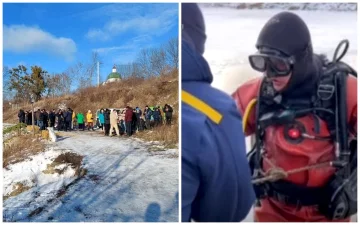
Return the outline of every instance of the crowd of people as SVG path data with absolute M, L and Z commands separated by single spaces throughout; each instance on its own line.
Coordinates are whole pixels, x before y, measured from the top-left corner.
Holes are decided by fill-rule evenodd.
M 94 116 L 90 109 L 85 115 L 81 112 L 75 113 L 73 109 L 69 108 L 65 110 L 59 109 L 57 111 L 53 109 L 49 111 L 45 109 L 39 109 L 34 112 L 34 116 L 32 110 L 25 111 L 20 109 L 18 114 L 19 122 L 24 123 L 28 125 L 32 125 L 32 120 L 34 117 L 34 125 L 39 126 L 40 130 L 44 130 L 48 127 L 54 127 L 57 131 L 85 130 L 85 129 L 94 131 L 94 125 L 102 130 L 106 136 L 121 135 L 131 136 L 136 132 L 141 131 L 162 125 L 162 124 L 171 125 L 173 109 L 170 105 L 165 104 L 163 108 L 159 106 L 151 107 L 145 106 L 144 112 L 138 107 L 134 108 L 127 106 L 124 110 L 112 109 L 100 109 Z
M 70 131 L 70 130 L 74 129 L 74 123 L 73 123 L 75 115 L 72 109 L 70 108 L 69 108 L 65 110 L 60 109 L 59 108 L 57 112 L 55 109 L 50 110 L 42 109 L 38 109 L 34 112 L 31 110 L 25 111 L 21 109 L 19 111 L 18 115 L 19 121 L 20 123 L 24 123 L 28 125 L 32 125 L 33 124 L 32 120 L 34 119 L 34 125 L 39 126 L 40 130 L 44 130 L 48 127 L 54 127 L 58 130 Z
M 154 127 L 160 126 L 161 124 L 171 125 L 173 110 L 171 106 L 166 103 L 162 109 L 162 111 L 160 106 L 153 107 L 145 106 L 144 112 L 138 107 L 133 108 L 128 105 L 124 110 L 112 109 L 101 109 L 98 114 L 97 126 L 101 128 L 106 136 L 111 136 L 116 134 L 117 136 L 124 135 L 130 136 L 138 131 L 148 130 Z

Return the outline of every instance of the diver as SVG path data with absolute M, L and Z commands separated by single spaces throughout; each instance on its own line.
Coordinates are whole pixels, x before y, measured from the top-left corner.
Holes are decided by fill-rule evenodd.
M 249 61 L 253 69 L 265 75 L 249 81 L 241 85 L 232 95 L 243 118 L 243 127 L 245 135 L 255 135 L 255 144 L 248 155 L 257 201 L 255 208 L 255 222 L 349 222 L 351 216 L 357 213 L 357 72 L 341 60 L 350 45 L 347 40 L 342 41 L 336 50 L 332 61 L 313 52 L 310 32 L 304 21 L 294 13 L 282 12 L 272 17 L 261 30 L 256 43 L 257 53 L 249 56 Z M 339 49 L 345 45 L 343 53 L 338 57 Z

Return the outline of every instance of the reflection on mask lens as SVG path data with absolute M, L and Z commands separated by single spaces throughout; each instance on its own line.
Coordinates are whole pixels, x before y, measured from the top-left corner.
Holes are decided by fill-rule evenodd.
M 253 66 L 258 70 L 261 71 L 265 71 L 266 67 L 266 61 L 264 57 L 262 56 L 254 56 L 251 58 Z
M 290 67 L 290 66 L 285 60 L 277 58 L 270 57 L 269 59 L 271 63 L 273 68 L 280 72 L 288 72 Z

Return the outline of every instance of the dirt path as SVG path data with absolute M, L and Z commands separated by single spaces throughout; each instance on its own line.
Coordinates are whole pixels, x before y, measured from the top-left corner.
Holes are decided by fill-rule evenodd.
M 50 144 L 55 150 L 67 149 L 84 156 L 83 164 L 88 171 L 86 175 L 72 185 L 54 201 L 48 200 L 55 195 L 50 193 L 52 189 L 44 187 L 33 188 L 15 197 L 9 199 L 4 202 L 4 219 L 15 221 L 29 221 L 44 222 L 49 221 L 70 222 L 77 222 L 81 221 L 88 222 L 127 222 L 158 221 L 163 222 L 167 221 L 178 222 L 178 158 L 174 157 L 176 150 L 159 151 L 158 147 L 154 148 L 155 143 L 149 143 L 131 138 L 105 137 L 97 132 L 64 132 L 62 138 L 56 143 Z M 32 212 L 32 218 L 27 216 Z M 148 152 L 152 149 L 158 151 Z

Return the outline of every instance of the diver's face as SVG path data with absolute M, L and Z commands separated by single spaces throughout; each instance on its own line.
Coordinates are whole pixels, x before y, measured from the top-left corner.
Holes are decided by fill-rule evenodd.
M 272 80 L 271 81 L 275 90 L 278 91 L 280 91 L 284 89 L 287 85 L 288 84 L 291 77 L 291 72 L 289 75 L 285 76 L 276 76 L 268 79 Z

